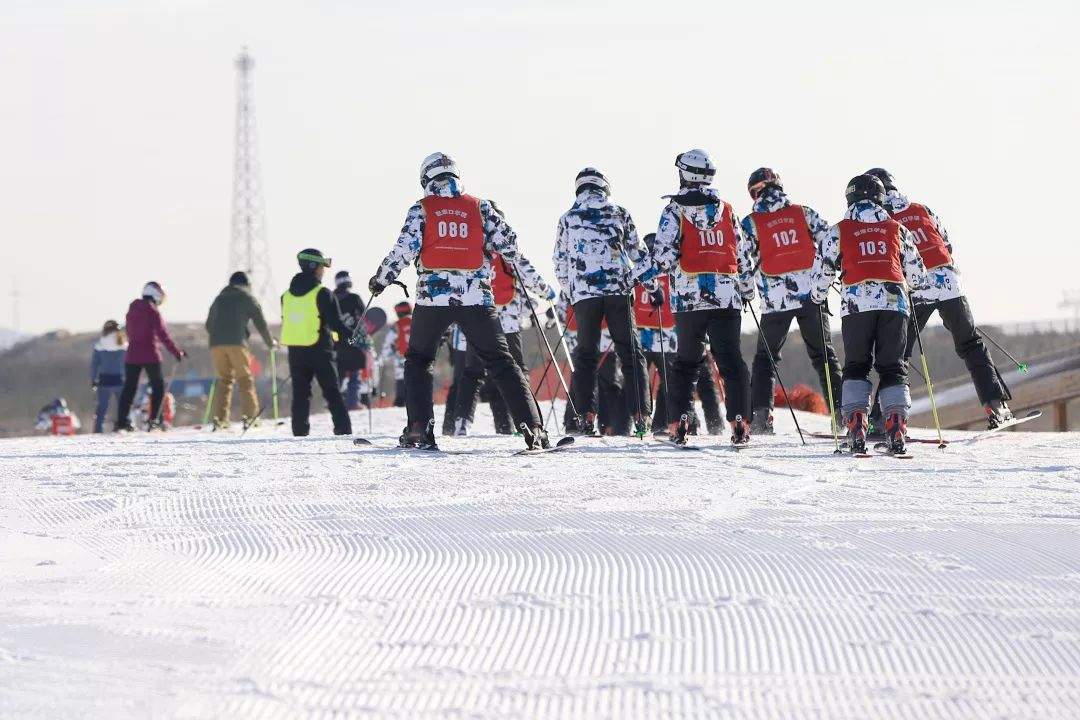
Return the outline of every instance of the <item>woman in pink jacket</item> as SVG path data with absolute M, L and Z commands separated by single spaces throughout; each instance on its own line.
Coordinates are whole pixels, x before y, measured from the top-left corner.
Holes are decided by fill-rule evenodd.
M 166 294 L 158 283 L 151 281 L 144 286 L 141 297 L 130 304 L 126 317 L 126 329 L 129 342 L 125 358 L 125 380 L 119 403 L 119 413 L 115 427 L 115 431 L 134 430 L 128 416 L 140 379 L 142 371 L 146 371 L 152 392 L 149 429 L 157 427 L 161 400 L 165 391 L 161 367 L 162 358 L 158 342 L 163 343 L 179 362 L 187 354 L 177 347 L 169 334 L 158 308 L 164 302 Z

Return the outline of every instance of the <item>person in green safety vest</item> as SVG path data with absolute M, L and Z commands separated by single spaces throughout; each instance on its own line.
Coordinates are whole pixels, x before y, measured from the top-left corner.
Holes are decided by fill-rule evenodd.
M 296 256 L 301 270 L 292 278 L 289 289 L 281 297 L 282 316 L 281 343 L 288 347 L 288 359 L 292 385 L 292 431 L 294 436 L 307 436 L 310 431 L 309 417 L 312 379 L 318 383 L 331 413 L 335 435 L 347 435 L 352 433 L 351 421 L 342 396 L 335 364 L 333 333 L 348 339 L 353 333 L 342 320 L 338 304 L 330 290 L 322 285 L 323 274 L 332 261 L 316 249 L 304 249 Z

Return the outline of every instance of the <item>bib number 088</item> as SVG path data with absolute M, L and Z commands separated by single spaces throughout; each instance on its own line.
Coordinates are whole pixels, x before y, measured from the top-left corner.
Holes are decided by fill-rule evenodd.
M 437 233 L 439 238 L 468 238 L 468 224 L 465 222 L 443 221 L 439 221 L 437 227 Z

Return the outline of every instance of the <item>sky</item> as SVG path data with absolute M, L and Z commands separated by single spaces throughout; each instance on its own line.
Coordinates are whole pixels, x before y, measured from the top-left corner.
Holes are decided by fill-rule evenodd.
M 360 3 L 356 2 L 64 2 L 0 0 L 0 326 L 13 326 L 11 289 L 17 283 L 21 330 L 91 330 L 122 314 L 147 280 L 160 281 L 170 297 L 162 312 L 170 322 L 200 322 L 228 274 L 235 101 L 234 57 L 245 44 L 254 56 L 257 130 L 274 279 L 280 292 L 294 272 L 296 251 L 319 247 L 363 286 L 399 234 L 407 209 L 419 197 L 418 164 L 430 151 L 446 151 L 457 161 L 467 192 L 497 200 L 519 237 L 523 251 L 549 279 L 556 222 L 572 201 L 573 177 L 580 168 L 594 164 L 611 179 L 614 200 L 629 209 L 642 233 L 655 230 L 666 194 L 677 188 L 674 156 L 687 148 L 704 147 L 718 166 L 716 185 L 741 215 L 750 210 L 745 179 L 759 165 L 778 170 L 793 201 L 814 207 L 834 223 L 844 212 L 843 190 L 849 178 L 874 165 L 890 168 L 902 190 L 937 211 L 948 227 L 976 319 L 986 323 L 1060 318 L 1063 291 L 1080 289 L 1075 209 L 1080 161 L 1079 4 L 1070 2 L 784 2 L 471 2 Z M 399 299 L 392 289 L 381 298 L 387 308 Z

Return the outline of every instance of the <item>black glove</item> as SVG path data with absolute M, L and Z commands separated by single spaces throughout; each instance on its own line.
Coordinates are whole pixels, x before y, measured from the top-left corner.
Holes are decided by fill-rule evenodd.
M 175 355 L 177 361 L 179 362 L 188 357 L 188 353 L 184 350 L 180 349 Z
M 95 380 L 91 382 L 91 387 L 92 391 L 96 391 L 98 388 L 98 384 Z
M 652 308 L 660 308 L 664 303 L 664 294 L 662 290 L 658 288 L 649 293 L 649 303 Z
M 373 295 L 377 296 L 385 290 L 386 286 L 381 282 L 379 280 L 377 276 L 372 276 L 368 282 L 368 289 Z

